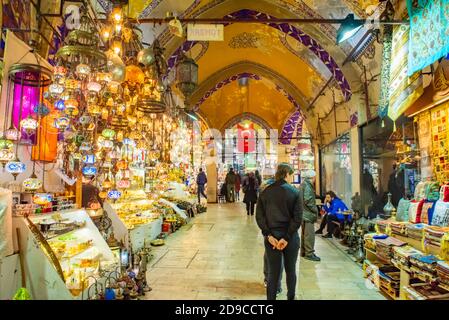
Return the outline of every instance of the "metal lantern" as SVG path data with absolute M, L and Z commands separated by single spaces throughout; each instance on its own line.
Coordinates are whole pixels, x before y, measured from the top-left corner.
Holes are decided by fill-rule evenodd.
M 17 175 L 24 172 L 26 169 L 26 165 L 19 160 L 17 159 L 14 160 L 9 162 L 8 162 L 5 167 L 7 172 L 13 175 L 14 179 L 15 181 L 17 176 Z
M 30 178 L 25 179 L 22 184 L 25 189 L 25 191 L 32 192 L 37 191 L 38 189 L 42 187 L 42 181 L 38 179 L 35 173 L 33 171 L 33 173 L 30 177 Z
M 198 84 L 198 66 L 192 58 L 188 58 L 187 56 L 183 55 L 176 67 L 176 85 L 179 90 L 183 93 L 185 99 L 188 99 L 196 89 Z

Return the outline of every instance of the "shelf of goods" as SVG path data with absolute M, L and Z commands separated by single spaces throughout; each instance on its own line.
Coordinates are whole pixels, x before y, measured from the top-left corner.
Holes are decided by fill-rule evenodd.
M 14 217 L 15 226 L 20 229 L 21 241 L 21 251 L 24 257 L 24 264 L 27 280 L 27 287 L 33 299 L 59 300 L 84 299 L 88 297 L 88 289 L 94 283 L 105 283 L 106 275 L 115 270 L 119 267 L 118 255 L 111 250 L 88 215 L 85 210 L 68 210 L 47 214 L 37 215 L 26 217 Z
M 181 207 L 181 209 L 187 211 L 192 210 L 192 214 L 195 215 L 198 213 L 197 208 L 197 196 L 193 195 L 188 192 L 186 186 L 183 184 L 174 182 L 170 182 L 168 189 L 164 192 L 163 197 L 169 201 L 175 203 Z
M 421 223 L 417 224 L 406 222 L 398 222 L 394 220 L 379 220 L 376 225 L 377 233 L 365 234 L 364 243 L 366 257 L 363 267 L 365 276 L 381 291 L 394 300 L 449 300 L 449 266 L 446 261 L 449 257 L 448 245 L 449 237 L 449 228 L 425 225 Z

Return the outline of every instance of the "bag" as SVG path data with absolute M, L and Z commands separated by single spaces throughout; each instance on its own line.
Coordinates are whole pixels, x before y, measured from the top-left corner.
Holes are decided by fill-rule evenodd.
M 397 221 L 401 221 L 403 222 L 408 221 L 409 214 L 410 200 L 407 200 L 403 198 L 399 201 L 397 210 L 396 219 Z

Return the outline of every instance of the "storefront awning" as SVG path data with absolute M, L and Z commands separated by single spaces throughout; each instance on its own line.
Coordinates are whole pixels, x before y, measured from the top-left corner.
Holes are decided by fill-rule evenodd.
M 422 96 L 411 106 L 404 112 L 407 117 L 413 117 L 423 112 L 439 105 L 448 101 L 449 101 L 449 94 L 440 98 L 440 99 L 434 101 L 433 97 L 435 96 L 436 92 L 433 88 L 433 85 L 429 85 L 429 86 L 425 88 Z

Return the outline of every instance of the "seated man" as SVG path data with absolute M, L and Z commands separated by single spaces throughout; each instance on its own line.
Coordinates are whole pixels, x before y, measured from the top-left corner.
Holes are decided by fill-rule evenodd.
M 344 215 L 343 212 L 349 209 L 347 207 L 341 199 L 337 197 L 333 191 L 327 191 L 326 195 L 324 208 L 327 214 L 327 234 L 322 237 L 327 238 L 332 238 L 335 232 L 335 229 L 339 223 L 343 224 L 347 218 L 349 222 L 352 218 L 351 215 Z

